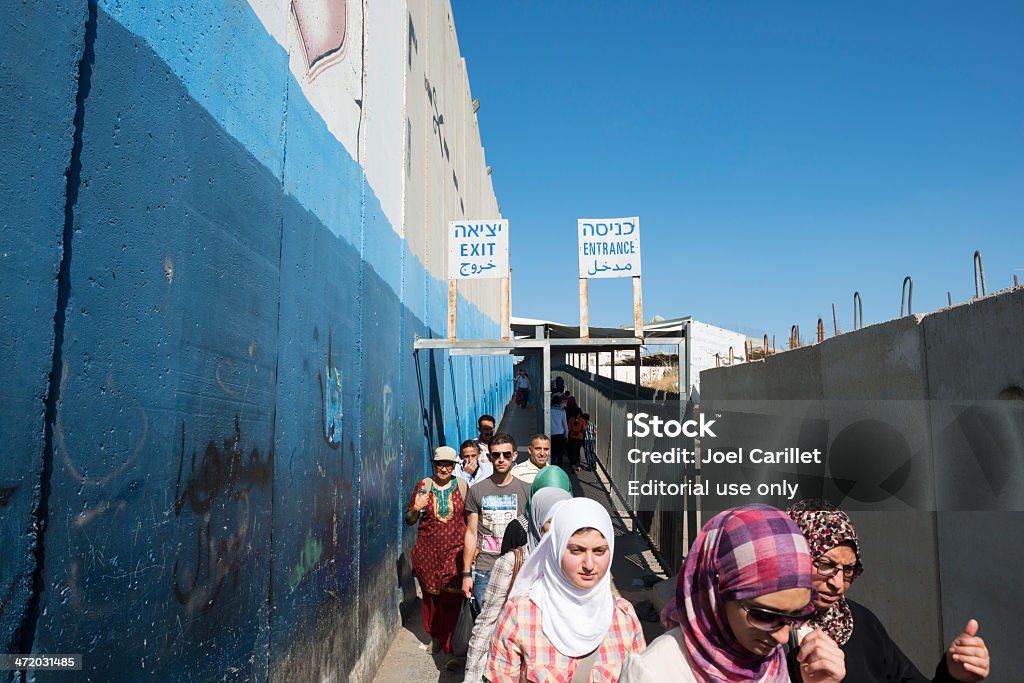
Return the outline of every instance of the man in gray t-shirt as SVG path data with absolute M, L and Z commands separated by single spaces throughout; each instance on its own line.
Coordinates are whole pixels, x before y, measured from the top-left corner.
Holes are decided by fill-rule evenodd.
M 513 438 L 507 434 L 496 434 L 491 442 L 490 453 L 494 474 L 470 487 L 465 504 L 467 528 L 465 536 L 463 554 L 462 590 L 466 597 L 474 597 L 479 608 L 483 608 L 483 599 L 493 566 L 500 553 L 505 527 L 518 516 L 524 512 L 530 489 L 529 485 L 511 475 L 511 468 L 517 457 L 517 450 Z

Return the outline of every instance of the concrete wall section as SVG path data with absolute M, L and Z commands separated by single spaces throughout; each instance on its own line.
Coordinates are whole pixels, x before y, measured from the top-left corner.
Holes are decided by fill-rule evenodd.
M 107 1 L 41 14 L 20 3 L 14 36 L 2 49 L 5 137 L 2 162 L 16 171 L 5 184 L 4 244 L 17 259 L 1 259 L 0 366 L 15 398 L 0 409 L 0 532 L 6 552 L 0 562 L 0 634 L 13 650 L 82 652 L 89 676 L 98 680 L 227 678 L 298 680 L 371 678 L 409 586 L 400 586 L 401 556 L 413 535 L 400 521 L 411 483 L 424 475 L 429 447 L 470 435 L 477 412 L 497 413 L 508 397 L 509 361 L 412 354 L 412 338 L 443 335 L 446 320 L 445 225 L 450 219 L 496 211 L 447 4 L 415 4 L 412 11 L 435 16 L 416 38 L 409 9 L 399 5 L 222 0 L 208 2 L 126 3 Z M 467 289 L 459 299 L 460 336 L 494 336 L 498 329 L 497 282 Z M 446 99 L 436 113 L 452 126 L 439 138 L 426 109 L 426 65 Z M 33 553 L 32 525 L 49 519 L 41 547 Z M 72 117 L 77 111 L 82 143 L 72 151 Z M 62 242 L 67 270 L 58 278 Z M 307 31 L 314 7 L 319 31 Z M 83 81 L 76 83 L 84 43 Z
M 923 345 L 918 318 L 908 317 L 767 357 L 764 361 L 704 371 L 702 401 L 705 406 L 720 400 L 822 401 L 815 416 L 826 421 L 830 446 L 849 427 L 875 420 L 894 425 L 918 450 L 928 446 L 926 393 L 927 379 L 924 372 Z M 889 501 L 895 511 L 883 513 L 853 513 L 868 570 L 858 581 L 852 596 L 861 599 L 877 614 L 908 655 L 924 670 L 932 670 L 936 653 L 941 652 L 940 604 L 934 512 L 913 512 L 916 508 L 930 510 L 933 481 L 929 462 L 917 462 L 922 470 L 911 477 L 917 488 L 914 492 L 901 491 L 908 501 Z M 854 505 L 863 507 L 873 492 L 842 489 L 832 479 L 825 481 L 825 497 L 835 501 L 853 495 Z M 892 402 L 880 413 L 874 400 L 919 399 L 900 402 L 905 414 L 886 414 Z M 893 576 L 915 576 L 912 590 L 890 591 Z M 830 463 L 832 477 L 839 476 L 835 461 Z M 875 463 L 880 467 L 896 467 L 886 463 Z M 863 466 L 859 463 L 848 463 L 855 468 Z
M 75 210 L 75 233 L 62 367 L 61 406 L 54 425 L 55 447 L 43 610 L 34 645 L 41 652 L 70 647 L 87 654 L 94 677 L 113 681 L 135 668 L 184 677 L 191 667 L 234 667 L 265 676 L 269 635 L 267 592 L 271 551 L 271 498 L 274 471 L 279 259 L 282 220 L 280 182 L 245 153 L 191 97 L 167 64 L 100 8 L 93 47 L 95 55 L 82 155 L 83 183 Z M 139 83 L 161 83 L 138 98 Z M 135 652 L 129 667 L 122 656 L 126 646 Z M 125 637 L 143 633 L 146 644 Z
M 0 233 L 3 245 L 0 254 L 0 380 L 5 395 L 0 405 L 0 548 L 0 648 L 5 652 L 18 652 L 19 633 L 28 608 L 35 568 L 35 529 L 41 515 L 39 482 L 43 467 L 45 413 L 48 395 L 54 403 L 58 397 L 50 392 L 50 373 L 53 362 L 59 271 L 64 248 L 67 172 L 73 179 L 79 177 L 77 163 L 73 162 L 76 98 L 88 8 L 83 3 L 61 2 L 44 5 L 27 1 L 3 3 L 0 13 L 8 30 L 0 50 L 0 147 L 5 174 L 0 186 Z
M 1021 551 L 1006 543 L 1007 534 L 1020 527 L 1024 494 L 1024 463 L 1020 446 L 1024 439 L 1020 410 L 998 412 L 998 424 L 987 421 L 989 439 L 973 459 L 964 457 L 953 441 L 964 438 L 947 429 L 956 412 L 991 409 L 976 402 L 1019 398 L 1024 380 L 1024 358 L 1018 350 L 1024 332 L 1024 290 L 1019 288 L 924 316 L 910 316 L 833 338 L 815 346 L 768 357 L 766 361 L 703 372 L 703 401 L 823 398 L 823 416 L 828 419 L 830 443 L 854 424 L 877 424 L 876 432 L 893 427 L 904 444 L 906 459 L 895 463 L 872 461 L 874 453 L 862 453 L 860 469 L 880 482 L 898 470 L 907 476 L 907 485 L 878 499 L 877 512 L 850 512 L 861 536 L 866 570 L 850 594 L 872 607 L 904 650 L 923 671 L 931 671 L 943 648 L 972 616 L 979 619 L 996 667 L 1016 670 L 1024 665 L 1017 645 L 1024 636 L 1004 591 L 1013 581 L 1012 568 L 1024 561 Z M 848 495 L 862 503 L 873 499 L 865 487 L 852 493 L 835 484 L 833 500 Z M 833 484 L 843 479 L 834 460 L 829 463 Z M 802 361 L 819 357 L 817 370 Z M 977 559 L 998 556 L 998 563 Z
M 941 432 L 946 416 L 933 418 L 934 439 L 940 454 L 936 464 L 938 481 L 944 485 L 936 492 L 947 511 L 938 513 L 940 574 L 944 608 L 942 622 L 944 641 L 954 638 L 970 617 L 977 618 L 993 657 L 993 668 L 1009 671 L 1020 669 L 1023 664 L 1019 644 L 1024 641 L 1024 627 L 1014 612 L 1015 602 L 1007 599 L 1007 587 L 1015 583 L 1008 572 L 1024 563 L 1024 548 L 1006 540 L 1024 525 L 1024 463 L 1019 444 L 1024 442 L 1024 428 L 1018 407 L 1016 420 L 1003 418 L 993 433 L 1001 433 L 1018 448 L 992 441 L 973 458 L 941 457 L 941 447 L 948 438 Z M 1024 289 L 1017 289 L 928 315 L 923 325 L 928 361 L 928 384 L 935 411 L 968 406 L 980 401 L 1013 400 L 1014 388 L 1024 388 L 1024 355 L 1020 351 L 1021 336 L 1024 331 Z M 961 505 L 966 491 L 976 500 L 980 492 L 986 492 L 987 509 L 1004 511 L 974 511 Z
M 874 420 L 893 425 L 918 450 L 928 447 L 926 391 L 922 340 L 918 318 L 908 317 L 767 357 L 764 361 L 702 372 L 702 408 L 721 400 L 822 401 L 815 416 L 826 421 L 830 446 L 848 428 Z M 897 637 L 902 649 L 923 668 L 933 668 L 929 662 L 941 649 L 940 616 L 934 514 L 913 509 L 932 509 L 930 493 L 933 485 L 930 463 L 916 463 L 923 469 L 911 478 L 919 490 L 900 492 L 908 501 L 889 501 L 895 511 L 883 514 L 865 513 L 855 514 L 868 571 L 858 580 L 853 596 L 866 602 Z M 875 492 L 843 489 L 832 479 L 825 482 L 825 497 L 835 501 L 851 495 L 854 507 L 863 507 Z M 915 574 L 915 590 L 888 591 L 892 576 L 903 576 Z M 906 414 L 888 415 L 892 402 L 880 413 L 874 399 L 919 399 L 899 403 Z M 836 461 L 830 462 L 831 477 L 840 476 Z M 870 466 L 891 467 L 885 462 Z M 861 467 L 859 463 L 847 463 L 854 468 Z
M 931 451 L 931 436 L 928 429 L 928 387 L 924 342 L 921 330 L 921 316 L 910 316 L 828 339 L 821 345 L 823 396 L 829 403 L 829 431 L 832 442 L 850 426 L 876 423 L 894 426 L 906 443 L 906 456 L 911 467 L 906 486 L 898 492 L 887 513 L 862 513 L 854 517 L 863 540 L 863 552 L 871 570 L 859 579 L 853 597 L 861 596 L 893 632 L 899 633 L 899 643 L 923 670 L 929 670 L 942 647 L 939 572 L 934 560 L 937 556 L 935 513 L 914 510 L 935 510 L 933 465 L 929 458 L 912 458 L 912 454 Z M 892 576 L 915 576 L 915 590 L 891 591 Z M 871 462 L 878 482 L 887 478 L 882 473 L 895 471 L 902 463 Z M 853 492 L 861 502 L 879 499 L 886 493 Z M 909 628 L 908 614 L 921 622 L 916 628 Z M 830 497 L 840 499 L 843 492 L 837 491 Z M 887 401 L 882 409 L 873 401 Z M 864 453 L 862 459 L 872 458 L 872 454 Z
M 701 400 L 740 400 L 744 399 L 761 400 L 820 400 L 823 396 L 821 350 L 816 346 L 808 346 L 770 356 L 763 362 L 742 363 L 732 367 L 711 368 L 701 372 Z

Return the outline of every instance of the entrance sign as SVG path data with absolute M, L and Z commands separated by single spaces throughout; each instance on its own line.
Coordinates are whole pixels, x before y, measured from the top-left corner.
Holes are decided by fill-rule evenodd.
M 509 255 L 508 220 L 503 220 L 449 221 L 448 258 L 448 276 L 449 280 L 466 279 L 474 279 L 507 278 L 509 274 Z
M 643 338 L 641 264 L 639 216 L 622 218 L 578 219 L 578 255 L 580 298 L 580 336 L 584 339 L 589 339 L 589 303 L 588 282 L 590 278 L 632 278 L 633 294 L 634 334 L 639 339 Z
M 641 264 L 639 218 L 634 216 L 625 218 L 585 219 L 578 219 L 579 278 L 608 278 L 635 277 L 641 275 Z

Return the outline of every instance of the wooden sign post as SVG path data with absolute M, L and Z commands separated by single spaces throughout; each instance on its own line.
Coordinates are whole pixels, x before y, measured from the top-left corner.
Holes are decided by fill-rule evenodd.
M 589 322 L 588 279 L 584 277 L 579 277 L 580 333 L 581 339 L 589 339 Z
M 634 328 L 635 337 L 639 338 L 643 338 L 643 322 L 642 291 L 641 276 L 637 275 L 632 277 L 633 293 L 633 306 Z

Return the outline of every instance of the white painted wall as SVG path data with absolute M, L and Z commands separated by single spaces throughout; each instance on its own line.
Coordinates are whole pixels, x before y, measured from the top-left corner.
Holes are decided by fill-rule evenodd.
M 405 82 L 407 146 L 405 200 L 406 235 L 415 255 L 422 260 L 431 276 L 443 280 L 447 278 L 447 225 L 449 221 L 468 218 L 501 218 L 481 143 L 478 120 L 472 109 L 472 99 L 465 61 L 461 56 L 450 4 L 446 2 L 411 3 L 407 5 L 407 52 Z M 459 293 L 494 319 L 498 320 L 500 309 L 500 280 L 459 283 Z M 432 311 L 429 318 L 437 321 L 436 311 Z
M 730 346 L 732 350 L 733 364 L 743 363 L 746 335 L 694 320 L 691 324 L 691 356 L 690 371 L 691 383 L 700 391 L 700 372 L 707 369 L 716 367 L 716 353 L 720 354 L 723 364 L 731 364 L 725 360 L 729 358 Z
M 730 347 L 732 351 L 732 364 L 744 363 L 744 345 L 747 335 L 693 320 L 691 324 L 691 350 L 690 375 L 692 384 L 700 391 L 700 373 L 704 370 L 716 367 L 716 353 L 720 355 L 722 365 L 729 365 Z M 655 381 L 663 376 L 670 368 L 654 366 L 641 366 L 641 382 Z M 614 370 L 614 378 L 619 381 L 633 383 L 636 376 L 632 365 L 624 366 L 615 365 Z M 609 365 L 610 358 L 608 352 L 600 356 L 600 369 L 598 374 L 605 377 L 612 377 L 612 371 Z M 616 352 L 616 360 L 628 359 L 632 361 L 633 356 L 631 352 Z M 597 365 L 597 354 L 590 354 L 589 368 L 592 373 Z M 581 361 L 576 366 L 581 368 L 588 367 Z
M 332 134 L 364 168 L 369 183 L 393 229 L 406 239 L 412 252 L 434 279 L 445 280 L 447 270 L 446 226 L 449 220 L 469 218 L 500 218 L 472 100 L 466 64 L 460 53 L 450 2 L 364 2 L 352 0 L 248 0 L 270 35 L 289 53 L 291 71 Z M 311 69 L 307 66 L 307 44 L 324 39 L 307 20 L 305 35 L 301 35 L 292 4 L 298 4 L 307 17 L 321 17 L 321 30 L 344 15 L 346 28 L 345 50 Z M 500 311 L 500 281 L 459 283 L 459 294 L 496 321 Z M 445 312 L 431 311 L 427 314 L 435 324 Z

